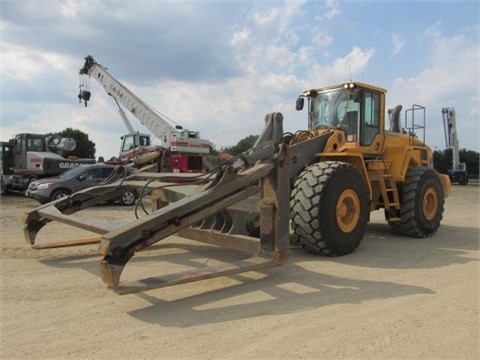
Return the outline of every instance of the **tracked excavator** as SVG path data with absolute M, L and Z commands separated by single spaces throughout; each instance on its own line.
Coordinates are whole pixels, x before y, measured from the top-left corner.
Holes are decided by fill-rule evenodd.
M 432 236 L 440 226 L 444 209 L 444 199 L 450 194 L 451 186 L 448 176 L 439 174 L 433 168 L 433 152 L 424 142 L 425 107 L 414 105 L 405 111 L 403 128 L 401 122 L 401 105 L 389 111 L 391 128 L 385 129 L 385 89 L 359 82 L 349 82 L 344 84 L 307 90 L 297 98 L 296 109 L 302 111 L 307 101 L 308 129 L 290 133 L 283 132 L 283 117 L 281 113 L 266 114 L 264 128 L 254 146 L 247 152 L 228 160 L 206 174 L 164 174 L 141 171 L 127 177 L 121 167 L 105 184 L 80 191 L 70 196 L 39 207 L 26 214 L 24 228 L 26 241 L 37 249 L 93 243 L 91 239 L 75 239 L 46 244 L 36 243 L 37 234 L 46 224 L 59 222 L 98 233 L 101 277 L 108 286 L 121 295 L 284 264 L 287 260 L 291 244 L 300 245 L 313 253 L 330 256 L 346 255 L 354 251 L 360 244 L 364 236 L 370 212 L 380 210 L 384 212 L 386 221 L 393 231 L 402 235 L 419 238 Z M 198 268 L 174 274 L 170 273 L 126 282 L 121 279 L 124 268 L 134 255 L 174 234 L 189 239 L 244 252 L 251 255 L 236 262 Z M 137 211 L 135 220 L 119 222 L 105 222 L 76 214 L 95 204 L 118 196 L 128 188 L 134 188 L 159 200 L 151 210 Z

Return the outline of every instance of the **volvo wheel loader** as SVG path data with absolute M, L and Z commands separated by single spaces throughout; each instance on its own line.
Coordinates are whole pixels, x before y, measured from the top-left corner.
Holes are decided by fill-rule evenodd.
M 145 167 L 129 177 L 121 166 L 104 184 L 77 192 L 68 197 L 39 207 L 27 213 L 24 222 L 25 239 L 36 249 L 99 243 L 100 270 L 103 281 L 116 292 L 124 294 L 284 264 L 287 259 L 291 243 L 300 244 L 311 252 L 331 256 L 345 255 L 355 250 L 362 240 L 371 211 L 384 210 L 386 221 L 395 232 L 406 236 L 422 238 L 433 235 L 440 226 L 444 208 L 444 200 L 450 193 L 451 186 L 448 176 L 438 174 L 433 168 L 433 154 L 424 141 L 425 108 L 416 104 L 405 111 L 404 126 L 400 123 L 401 105 L 387 111 L 391 122 L 386 130 L 385 89 L 358 82 L 351 82 L 335 86 L 307 90 L 297 99 L 296 108 L 302 110 L 307 99 L 308 129 L 286 134 L 283 130 L 283 116 L 279 112 L 266 115 L 264 128 L 253 147 L 241 155 L 230 159 L 206 174 L 170 174 L 150 172 Z M 246 252 L 252 255 L 234 263 L 226 263 L 179 273 L 149 277 L 131 282 L 121 281 L 122 271 L 131 258 L 138 252 L 174 234 L 190 239 Z M 96 204 L 116 197 L 130 188 L 141 190 L 142 196 L 137 205 L 134 220 L 119 222 L 104 222 L 84 216 L 78 216 L 78 212 Z M 78 239 L 46 244 L 36 244 L 36 236 L 43 227 L 52 222 L 59 222 L 91 231 L 100 235 L 94 239 Z M 150 195 L 156 206 L 149 212 L 142 203 L 146 195 Z

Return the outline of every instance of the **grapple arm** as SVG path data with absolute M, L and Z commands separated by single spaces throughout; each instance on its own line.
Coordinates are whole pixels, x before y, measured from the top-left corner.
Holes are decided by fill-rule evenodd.
M 82 217 L 71 217 L 74 213 L 112 196 L 117 196 L 128 187 L 134 187 L 137 181 L 135 176 L 79 192 L 70 197 L 40 207 L 27 214 L 25 221 L 25 237 L 30 244 L 34 245 L 37 232 L 48 222 L 57 221 L 92 231 L 101 234 L 99 252 L 104 257 L 100 264 L 102 280 L 119 293 L 130 293 L 249 270 L 282 264 L 287 259 L 289 244 L 289 229 L 288 224 L 290 191 L 289 186 L 289 149 L 281 140 L 283 116 L 279 113 L 267 114 L 264 133 L 270 134 L 237 161 L 226 164 L 218 169 L 215 179 L 208 184 L 196 186 L 196 191 L 172 203 L 136 220 L 122 223 L 119 227 L 112 222 L 105 224 Z M 121 284 L 120 277 L 125 266 L 135 253 L 175 233 L 200 241 L 242 250 L 256 249 L 254 256 L 237 264 L 226 264 L 220 267 L 198 271 L 144 279 L 128 284 Z M 229 207 L 251 199 L 259 206 L 254 210 L 259 216 L 258 237 L 251 236 L 255 231 L 237 231 L 249 227 L 238 222 L 247 222 L 246 212 L 238 211 Z M 256 241 L 258 246 L 251 246 Z

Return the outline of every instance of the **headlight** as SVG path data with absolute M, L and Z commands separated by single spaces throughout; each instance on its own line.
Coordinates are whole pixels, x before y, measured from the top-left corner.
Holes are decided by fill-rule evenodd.
M 39 184 L 37 187 L 37 189 L 46 189 L 52 186 L 54 184 L 50 183 L 41 183 L 43 184 Z

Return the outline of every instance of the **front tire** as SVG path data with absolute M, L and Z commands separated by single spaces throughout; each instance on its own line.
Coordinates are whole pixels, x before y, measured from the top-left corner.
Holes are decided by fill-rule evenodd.
M 436 233 L 443 217 L 444 205 L 444 194 L 440 179 L 438 174 L 435 170 L 424 167 L 413 167 L 408 170 L 402 189 L 401 212 L 401 220 L 389 222 L 390 227 L 397 233 L 404 236 L 419 238 L 429 237 Z
M 57 190 L 52 194 L 51 199 L 51 201 L 53 201 L 64 198 L 70 195 L 70 191 L 63 189 L 59 189 L 61 190 Z
M 358 247 L 364 235 L 369 216 L 368 193 L 363 177 L 351 164 L 332 161 L 327 161 L 314 164 L 306 168 L 296 179 L 293 190 L 290 204 L 292 225 L 295 239 L 311 252 L 318 254 L 330 256 L 337 256 L 351 253 Z

